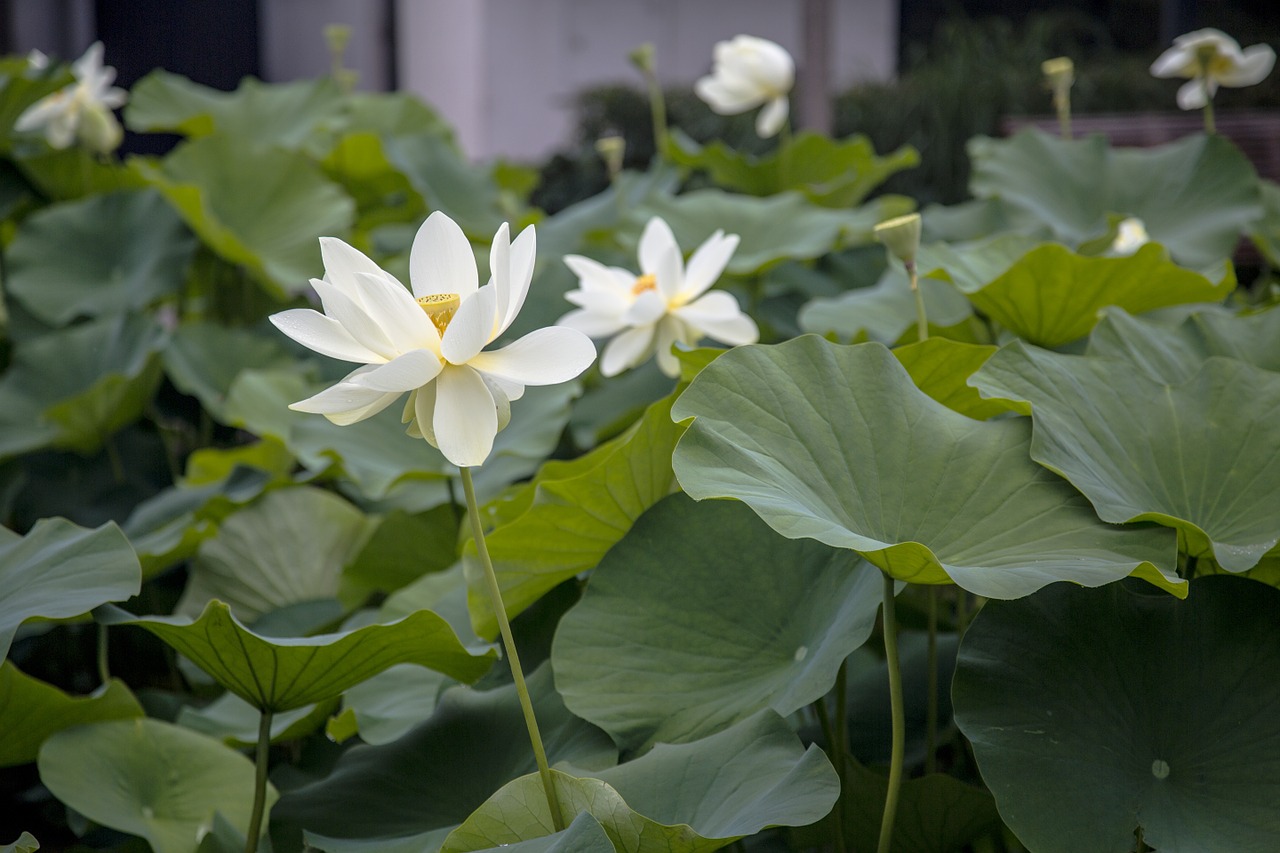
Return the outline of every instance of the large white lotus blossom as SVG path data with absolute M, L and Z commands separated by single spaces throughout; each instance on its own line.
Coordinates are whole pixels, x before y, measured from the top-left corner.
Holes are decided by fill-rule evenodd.
M 125 90 L 112 86 L 116 76 L 115 68 L 103 65 L 103 44 L 96 41 L 71 67 L 76 81 L 30 105 L 15 121 L 14 130 L 21 132 L 43 129 L 49 144 L 56 149 L 66 149 L 78 138 L 86 149 L 101 153 L 112 151 L 121 143 L 123 132 L 112 111 L 126 103 L 127 97 Z
M 757 133 L 764 138 L 775 136 L 787 120 L 789 109 L 788 95 L 794 84 L 794 63 L 789 53 L 779 45 L 771 41 L 747 35 L 738 35 L 730 41 L 718 42 L 715 46 L 712 74 L 697 81 L 695 93 L 717 113 L 726 115 L 739 114 L 764 104 L 756 122 Z
M 1238 87 L 1253 85 L 1262 81 L 1272 70 L 1276 58 L 1275 51 L 1267 44 L 1258 44 L 1243 50 L 1233 38 L 1216 29 L 1205 28 L 1175 38 L 1174 46 L 1164 52 L 1151 66 L 1150 71 L 1156 77 L 1181 77 L 1192 78 L 1177 92 L 1177 104 L 1183 110 L 1201 109 L 1207 105 L 1206 93 L 1211 98 L 1219 86 Z
M 595 359 L 595 348 L 586 335 L 568 328 L 539 328 L 497 351 L 483 349 L 507 330 L 525 302 L 534 267 L 536 235 L 531 225 L 512 242 L 505 222 L 497 232 L 490 251 L 491 280 L 481 288 L 471 244 L 455 222 L 437 210 L 427 220 L 415 236 L 410 255 L 411 292 L 359 251 L 334 237 L 320 240 L 326 278 L 310 280 L 325 313 L 299 308 L 272 315 L 270 320 L 289 337 L 322 354 L 363 365 L 333 386 L 289 408 L 324 415 L 335 424 L 348 425 L 371 417 L 409 391 L 402 418 L 411 436 L 425 438 L 452 463 L 461 467 L 479 466 L 489 456 L 496 435 L 510 420 L 510 403 L 523 395 L 525 386 L 559 384 L 580 375 Z
M 673 342 L 691 346 L 704 337 L 732 345 L 755 343 L 760 335 L 754 321 L 743 313 L 734 297 L 723 291 L 706 292 L 720 276 L 739 243 L 739 236 L 716 231 L 692 254 L 687 266 L 669 225 L 656 216 L 646 224 L 638 248 L 641 276 L 617 267 L 607 267 L 585 256 L 569 255 L 563 260 L 579 278 L 579 289 L 567 293 L 565 298 L 581 308 L 562 316 L 558 323 L 597 338 L 614 336 L 601 356 L 601 374 L 611 376 L 643 363 L 656 353 L 659 367 L 667 376 L 679 375 L 679 362 L 671 352 Z

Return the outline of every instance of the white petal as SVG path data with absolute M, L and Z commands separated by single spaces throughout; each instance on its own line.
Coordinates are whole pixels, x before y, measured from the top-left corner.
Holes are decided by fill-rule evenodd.
M 565 294 L 565 299 L 571 303 L 585 309 L 591 310 L 606 315 L 614 315 L 621 317 L 630 307 L 637 297 L 628 290 L 624 294 L 614 290 L 607 290 L 600 288 L 594 288 L 570 291 Z
M 92 80 L 101 72 L 103 59 L 104 47 L 101 41 L 95 41 L 80 58 L 75 61 L 72 66 L 72 73 L 79 80 Z
M 400 396 L 401 391 L 388 393 L 363 387 L 350 382 L 343 381 L 311 397 L 289 405 L 290 410 L 322 414 L 335 424 L 349 425 L 365 419 L 383 410 Z
M 757 116 L 756 127 L 757 134 L 762 138 L 769 138 L 777 134 L 786 122 L 789 112 L 789 102 L 787 97 L 779 96 L 769 101 Z
M 656 280 L 657 292 L 663 299 L 667 303 L 677 300 L 683 288 L 683 258 L 678 247 L 672 244 L 657 261 L 657 266 L 654 272 Z
M 576 377 L 589 367 L 596 357 L 595 347 L 586 335 L 573 329 L 562 327 L 549 327 L 533 331 L 505 347 L 494 351 L 477 353 L 467 364 L 488 375 L 525 385 L 550 385 L 565 382 Z
M 509 328 L 523 306 L 528 292 L 534 270 L 536 257 L 536 232 L 534 226 L 530 225 L 523 230 L 511 244 L 510 253 L 510 289 L 505 309 L 499 302 L 496 328 L 492 338 L 498 337 Z
M 759 338 L 759 331 L 755 322 L 742 312 L 734 297 L 723 291 L 715 291 L 678 310 L 675 315 L 688 326 L 706 336 L 731 345 L 741 345 L 755 343 Z
M 481 376 L 493 397 L 497 417 L 496 428 L 499 433 L 508 426 L 511 418 L 511 400 L 505 393 L 504 386 L 492 378 L 481 374 Z
M 356 286 L 360 301 L 369 317 L 375 322 L 391 342 L 398 354 L 421 348 L 435 348 L 439 339 L 438 333 L 431 320 L 405 288 L 399 284 L 390 282 L 381 274 L 355 273 Z
M 1177 105 L 1184 110 L 1193 110 L 1203 108 L 1207 102 L 1204 90 L 1204 81 L 1197 77 L 1182 85 L 1177 92 Z M 1216 90 L 1216 83 L 1210 78 L 1209 83 L 1210 95 Z
M 1276 56 L 1275 52 L 1268 44 L 1258 44 L 1245 49 L 1239 62 L 1231 72 L 1217 75 L 1218 81 L 1223 85 L 1233 87 L 1247 86 L 1259 83 L 1269 75 L 1275 64 Z
M 685 268 L 683 288 L 680 297 L 687 301 L 698 297 L 713 285 L 723 272 L 739 243 L 738 235 L 725 235 L 719 229 L 695 251 Z
M 631 329 L 614 338 L 605 348 L 601 358 L 601 374 L 606 377 L 614 376 L 647 360 L 652 353 L 652 344 L 654 336 L 655 326 L 651 324 Z
M 428 218 L 416 234 L 410 253 L 410 278 L 415 298 L 440 293 L 456 293 L 464 300 L 478 290 L 478 273 L 470 242 L 457 224 L 441 211 L 435 211 Z
M 599 312 L 591 309 L 583 309 L 568 312 L 556 321 L 556 325 L 576 330 L 594 338 L 601 338 L 608 337 L 620 331 L 628 326 L 619 314 Z
M 25 109 L 15 122 L 14 131 L 25 132 L 43 127 L 67 110 L 71 103 L 61 90 L 41 99 Z
M 769 90 L 774 96 L 784 94 L 790 90 L 794 83 L 794 61 L 788 52 L 775 42 L 753 36 L 739 35 L 730 44 L 732 49 L 724 54 L 725 72 L 745 77 L 764 90 Z
M 696 344 L 697 332 L 689 328 L 676 317 L 667 317 L 658 325 L 655 336 L 655 348 L 657 363 L 661 372 L 670 377 L 678 377 L 680 372 L 679 361 L 672 352 L 672 345 L 678 341 L 688 345 Z
M 1153 62 L 1149 70 L 1152 75 L 1159 78 L 1181 76 L 1186 77 L 1195 75 L 1198 64 L 1194 51 L 1179 46 L 1175 46 L 1168 49 Z
M 380 356 L 379 361 L 389 360 L 399 354 L 386 333 L 370 315 L 357 303 L 330 283 L 312 279 L 311 285 L 321 297 L 327 315 L 338 322 L 359 344 Z
M 414 405 L 414 423 L 417 428 L 418 434 L 434 447 L 438 447 L 435 434 L 434 420 L 438 397 L 436 383 L 432 383 L 420 389 L 413 393 Z
M 448 366 L 440 375 L 435 384 L 437 396 L 433 424 L 437 446 L 450 462 L 460 467 L 480 466 L 490 454 L 497 431 L 497 407 L 491 392 L 481 376 L 468 366 Z
M 270 316 L 269 320 L 281 331 L 289 337 L 310 349 L 324 355 L 346 361 L 360 363 L 379 363 L 383 361 L 382 357 L 359 343 L 335 320 L 311 309 L 290 309 Z
M 390 361 L 352 379 L 351 383 L 383 392 L 393 392 L 397 394 L 420 388 L 429 383 L 441 372 L 442 364 L 438 356 L 433 352 L 423 349 L 418 349 L 406 353 Z
M 374 262 L 361 252 L 340 239 L 331 237 L 320 237 L 320 244 L 326 279 L 348 295 L 353 295 L 356 273 L 364 273 L 385 277 L 385 272 Z
M 668 224 L 659 217 L 653 217 L 648 222 L 641 236 L 638 248 L 638 255 L 641 269 L 644 274 L 656 274 L 668 252 L 674 252 L 677 258 L 681 257 L 680 249 Z
M 629 295 L 636 276 L 620 268 L 608 267 L 588 257 L 576 255 L 566 255 L 562 260 L 579 279 L 580 288 L 586 291 L 615 293 L 619 295 Z
M 754 108 L 764 101 L 765 97 L 758 91 L 744 89 L 727 84 L 721 77 L 710 76 L 699 79 L 694 87 L 696 95 L 719 115 L 735 115 Z
M 496 294 L 493 285 L 486 285 L 469 298 L 464 299 L 448 326 L 441 340 L 441 353 L 453 365 L 465 364 L 493 339 Z
M 624 316 L 625 323 L 630 326 L 638 326 L 656 322 L 667 313 L 667 302 L 657 291 L 649 290 L 638 295 L 636 299 Z
M 510 278 L 510 242 L 508 225 L 504 222 L 499 228 L 491 244 L 490 251 L 490 283 L 494 286 L 495 294 L 496 317 L 499 321 L 504 318 L 511 293 Z

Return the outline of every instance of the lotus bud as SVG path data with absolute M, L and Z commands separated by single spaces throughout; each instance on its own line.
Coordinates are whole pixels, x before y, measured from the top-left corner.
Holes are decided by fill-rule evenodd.
M 913 213 L 882 222 L 875 226 L 874 233 L 876 240 L 884 244 L 892 255 L 902 261 L 909 270 L 914 269 L 916 257 L 921 241 L 922 221 L 920 214 Z
M 622 136 L 614 134 L 602 137 L 595 142 L 595 149 L 605 164 L 611 180 L 615 178 L 621 171 L 625 154 L 626 145 L 625 140 Z

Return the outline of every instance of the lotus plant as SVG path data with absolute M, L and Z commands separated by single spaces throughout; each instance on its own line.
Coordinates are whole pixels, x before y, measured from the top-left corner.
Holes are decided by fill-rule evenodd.
M 701 78 L 695 85 L 695 93 L 718 114 L 727 115 L 739 114 L 764 105 L 756 120 L 756 132 L 763 138 L 772 137 L 784 128 L 789 112 L 788 96 L 794 84 L 795 69 L 793 59 L 785 49 L 772 41 L 747 35 L 738 35 L 731 40 L 717 43 L 714 49 L 714 62 L 711 75 Z
M 1177 105 L 1184 110 L 1204 109 L 1207 132 L 1214 132 L 1212 100 L 1219 86 L 1242 87 L 1259 83 L 1270 73 L 1275 63 L 1275 51 L 1268 45 L 1260 43 L 1243 50 L 1236 40 L 1216 29 L 1205 28 L 1177 37 L 1173 46 L 1158 57 L 1149 70 L 1156 77 L 1182 77 L 1190 79 L 1177 92 Z

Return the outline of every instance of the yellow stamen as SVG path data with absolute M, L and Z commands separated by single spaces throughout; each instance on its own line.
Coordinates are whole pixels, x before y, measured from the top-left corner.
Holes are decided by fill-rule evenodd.
M 417 299 L 419 305 L 429 317 L 439 333 L 443 335 L 460 304 L 460 295 L 452 293 L 441 293 L 424 296 Z
M 638 277 L 633 285 L 632 290 L 633 295 L 638 295 L 649 290 L 655 290 L 657 286 L 655 274 L 646 274 Z

